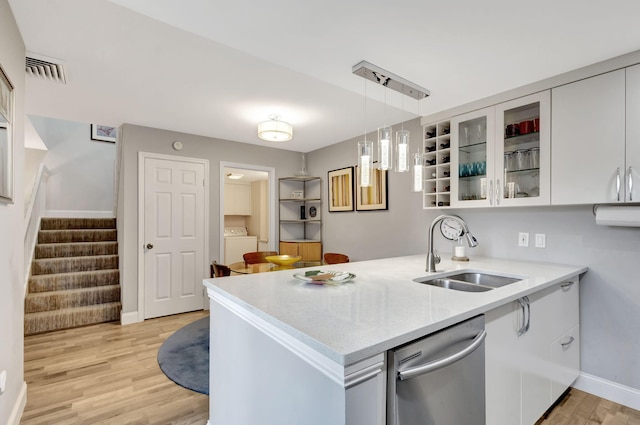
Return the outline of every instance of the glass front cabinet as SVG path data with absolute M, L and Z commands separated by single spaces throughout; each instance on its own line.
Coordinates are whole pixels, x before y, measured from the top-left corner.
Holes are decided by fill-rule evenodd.
M 451 138 L 450 190 L 449 197 L 451 208 L 505 206 L 550 205 L 550 91 L 545 91 L 486 108 L 454 117 L 450 120 Z M 425 197 L 431 188 L 425 185 Z M 424 202 L 425 207 L 433 206 L 433 203 Z M 435 205 L 441 208 L 447 205 Z

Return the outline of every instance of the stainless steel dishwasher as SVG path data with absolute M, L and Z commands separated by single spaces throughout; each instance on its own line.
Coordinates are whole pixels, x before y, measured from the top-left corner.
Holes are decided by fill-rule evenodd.
M 484 316 L 480 315 L 432 334 L 388 352 L 387 425 L 485 425 L 485 366 L 484 341 L 486 334 L 484 327 Z

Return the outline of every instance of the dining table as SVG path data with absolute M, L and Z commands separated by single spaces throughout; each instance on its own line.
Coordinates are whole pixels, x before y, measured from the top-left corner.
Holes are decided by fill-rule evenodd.
M 248 274 L 259 273 L 300 268 L 323 265 L 321 261 L 306 261 L 302 260 L 290 265 L 280 265 L 268 262 L 264 263 L 259 263 L 247 264 L 243 261 L 229 264 L 232 273 L 243 274 Z

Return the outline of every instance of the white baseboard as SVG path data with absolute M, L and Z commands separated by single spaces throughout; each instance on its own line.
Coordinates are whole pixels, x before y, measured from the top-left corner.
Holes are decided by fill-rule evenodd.
M 142 322 L 143 320 L 139 318 L 139 315 L 137 311 L 132 312 L 122 313 L 121 314 L 121 325 L 125 325 Z
M 19 425 L 26 405 L 27 399 L 27 385 L 24 381 L 20 391 L 20 392 L 10 416 L 8 420 L 7 425 Z
M 578 378 L 573 385 L 573 387 L 580 390 L 614 402 L 640 411 L 640 390 L 620 384 L 595 376 L 581 372 Z
M 113 218 L 114 216 L 113 211 L 94 211 L 72 210 L 46 210 L 43 215 L 43 217 L 58 218 Z

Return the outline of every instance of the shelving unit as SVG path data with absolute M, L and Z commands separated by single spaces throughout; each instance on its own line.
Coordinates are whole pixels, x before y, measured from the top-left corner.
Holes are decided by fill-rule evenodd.
M 301 255 L 303 261 L 322 261 L 322 233 L 321 202 L 322 184 L 320 177 L 285 177 L 279 179 L 279 252 L 283 255 Z
M 428 124 L 423 127 L 423 150 L 425 163 L 423 189 L 423 208 L 445 208 L 450 206 L 451 166 L 451 145 L 450 120 Z

